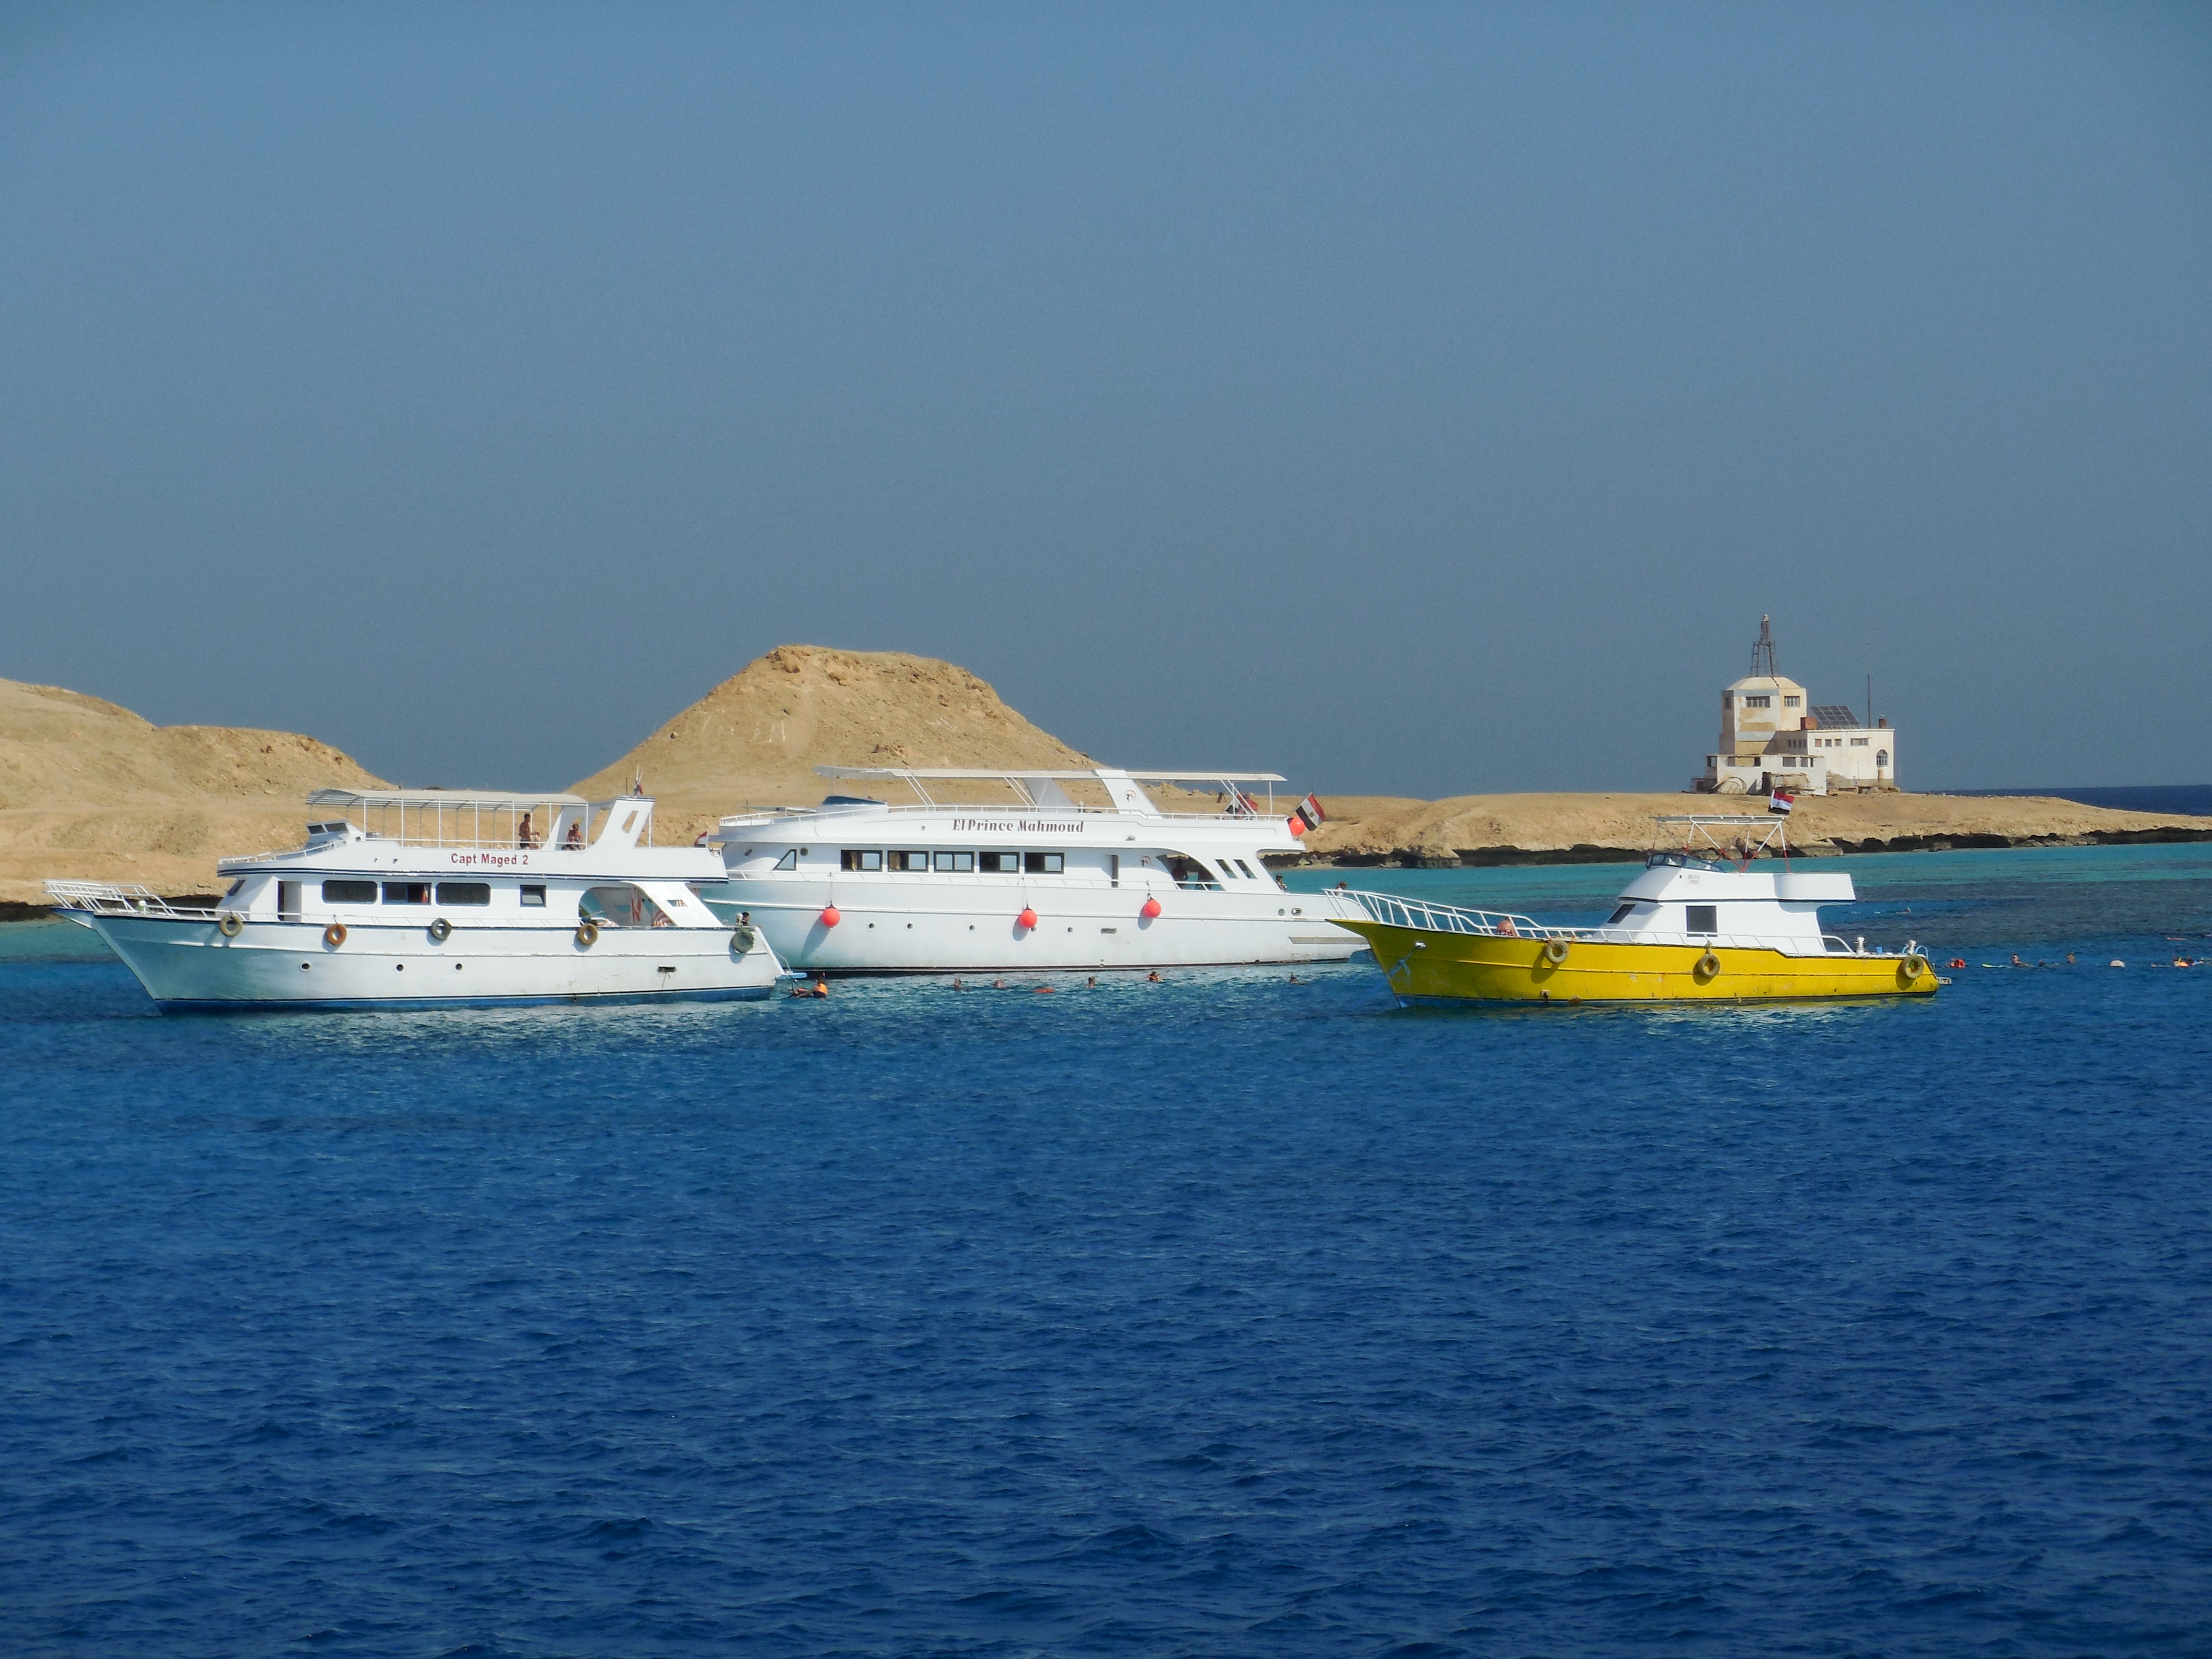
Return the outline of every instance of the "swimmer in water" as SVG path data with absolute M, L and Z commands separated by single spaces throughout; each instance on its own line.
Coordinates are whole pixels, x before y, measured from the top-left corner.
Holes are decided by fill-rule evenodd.
M 1160 975 L 1156 969 L 1148 974 L 1148 982 L 1162 982 Z

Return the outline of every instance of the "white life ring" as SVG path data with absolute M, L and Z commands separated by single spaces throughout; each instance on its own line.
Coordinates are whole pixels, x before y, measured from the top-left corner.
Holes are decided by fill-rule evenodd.
M 234 912 L 223 912 L 216 923 L 220 934 L 227 938 L 236 938 L 242 931 L 245 924 L 242 917 Z
M 576 941 L 580 947 L 588 948 L 596 944 L 599 935 L 599 927 L 596 921 L 586 918 L 580 922 L 575 933 Z

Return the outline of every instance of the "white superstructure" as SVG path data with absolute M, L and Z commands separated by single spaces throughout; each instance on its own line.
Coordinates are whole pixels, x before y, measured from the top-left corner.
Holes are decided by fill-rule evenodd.
M 574 796 L 323 790 L 309 796 L 308 841 L 300 848 L 222 861 L 228 889 L 211 908 L 175 908 L 143 889 L 55 880 L 46 884 L 63 915 L 98 932 L 164 1009 L 447 1006 L 766 997 L 786 970 L 757 930 L 721 922 L 697 890 L 723 880 L 722 861 L 710 848 L 650 847 L 653 801 L 639 796 L 592 803 Z
M 742 814 L 722 819 L 717 834 L 730 881 L 713 897 L 726 915 L 748 915 L 794 968 L 827 972 L 1030 971 L 1345 960 L 1365 946 L 1329 918 L 1360 915 L 1340 895 L 1287 892 L 1267 870 L 1262 855 L 1297 851 L 1298 839 L 1272 806 L 1278 775 L 1193 771 L 1011 771 L 817 767 L 819 774 L 913 796 L 911 803 L 833 794 L 818 807 Z M 1145 787 L 1180 785 L 1213 798 L 1214 810 L 1170 811 Z

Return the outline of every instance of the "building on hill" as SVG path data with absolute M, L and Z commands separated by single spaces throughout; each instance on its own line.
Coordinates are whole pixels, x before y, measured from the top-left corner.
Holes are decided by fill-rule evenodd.
M 1704 793 L 1769 794 L 1776 787 L 1819 794 L 1844 790 L 1895 789 L 1897 734 L 1884 718 L 1868 726 L 1846 705 L 1810 705 L 1805 686 L 1778 674 L 1769 617 L 1763 617 L 1749 673 L 1723 690 L 1720 741 L 1692 787 Z

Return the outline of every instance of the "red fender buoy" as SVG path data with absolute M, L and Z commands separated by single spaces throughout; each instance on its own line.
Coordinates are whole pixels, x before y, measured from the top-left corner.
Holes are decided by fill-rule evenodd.
M 1163 907 L 1157 897 L 1148 897 L 1140 909 L 1140 916 L 1147 920 L 1155 919 L 1162 914 Z
M 1037 924 L 1038 917 L 1034 908 L 1025 907 L 1017 918 L 1018 927 L 1026 930 L 1034 930 Z
M 837 926 L 842 919 L 840 912 L 835 905 L 831 904 L 824 908 L 821 914 L 820 921 L 824 927 L 833 928 Z
M 1306 827 L 1302 818 L 1293 816 L 1287 820 L 1289 833 L 1295 838 L 1302 838 L 1306 832 Z

